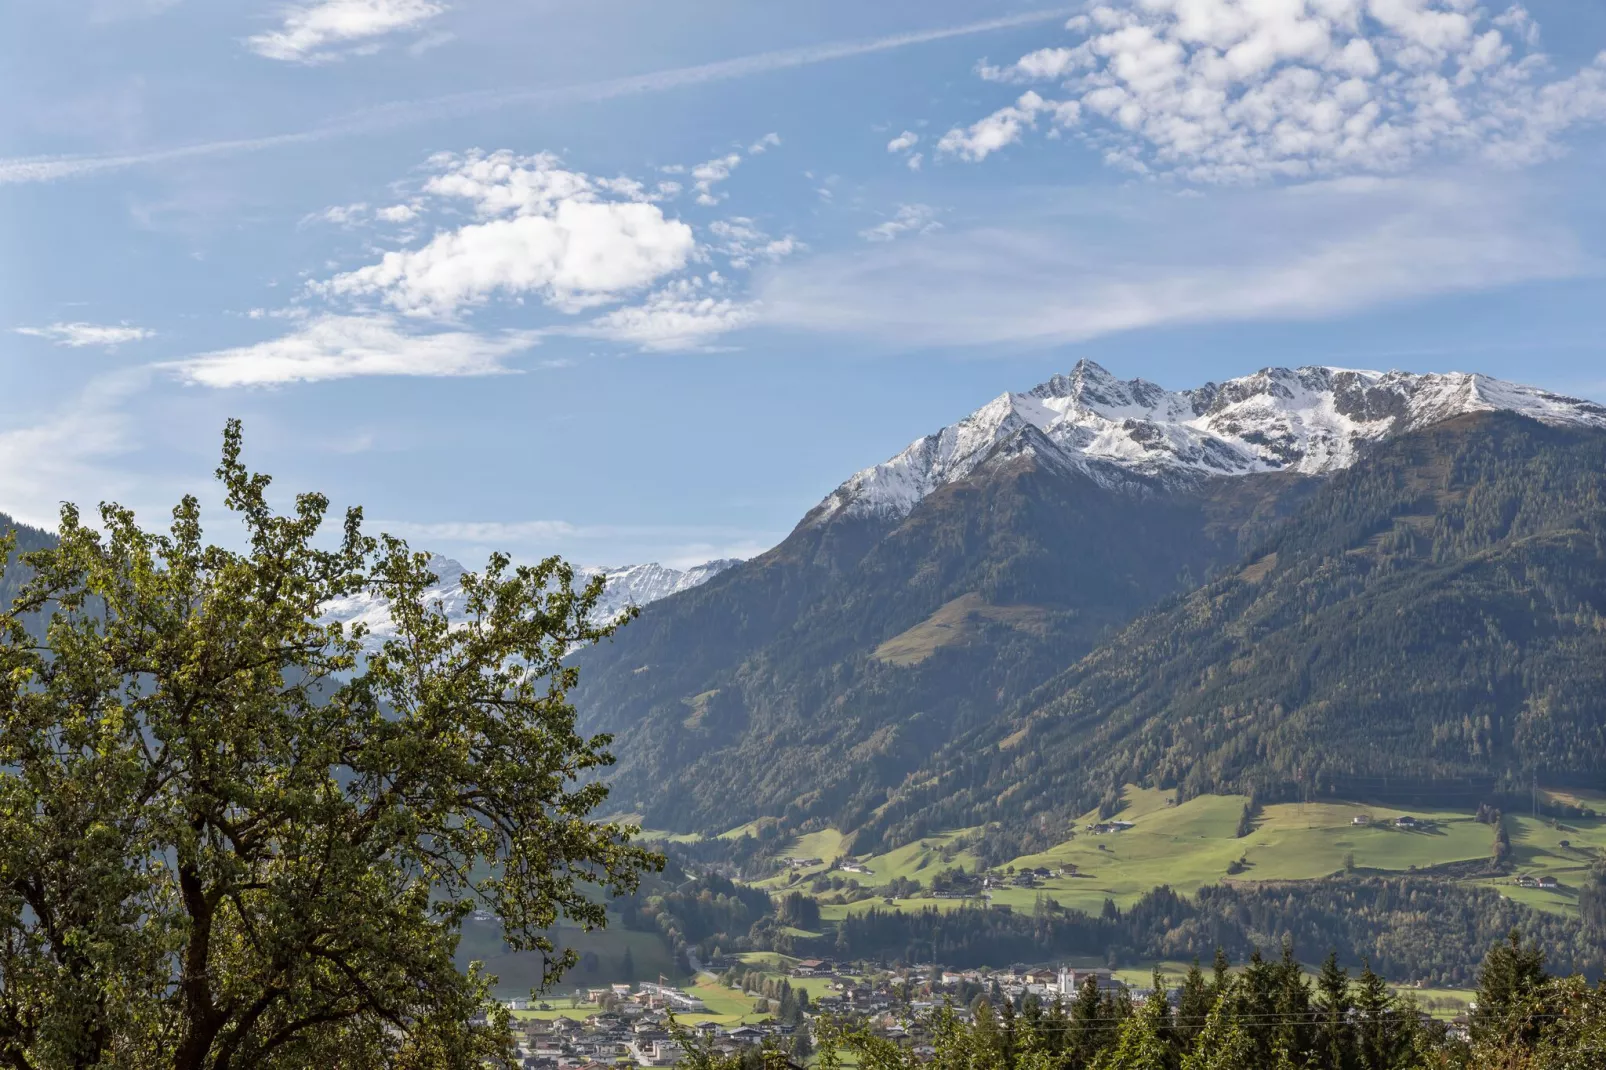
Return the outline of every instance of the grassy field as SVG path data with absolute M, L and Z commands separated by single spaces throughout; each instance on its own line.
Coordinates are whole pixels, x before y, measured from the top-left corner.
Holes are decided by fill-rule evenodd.
M 858 877 L 861 883 L 880 885 L 901 877 L 918 880 L 925 884 L 940 870 L 954 866 L 962 866 L 969 872 L 974 871 L 977 864 L 974 856 L 967 852 L 958 852 L 951 861 L 944 861 L 939 852 L 955 839 L 974 833 L 975 829 L 961 829 L 928 836 L 887 853 L 873 856 L 862 860 L 874 873 L 872 878 Z
M 1097 913 L 1107 897 L 1123 908 L 1162 883 L 1187 894 L 1212 883 L 1313 880 L 1340 872 L 1351 864 L 1358 872 L 1407 873 L 1455 863 L 1477 862 L 1491 857 L 1494 830 L 1464 811 L 1396 808 L 1337 802 L 1275 804 L 1265 808 L 1246 837 L 1235 835 L 1246 799 L 1241 796 L 1203 796 L 1175 806 L 1169 792 L 1128 787 L 1119 817 L 1135 826 L 1123 832 L 1095 835 L 1085 829 L 1099 819 L 1092 812 L 1077 820 L 1077 835 L 1043 852 L 1015 859 L 1015 867 L 1075 867 L 1074 875 L 1052 877 L 1031 888 L 995 888 L 991 903 L 1029 910 L 1041 893 L 1068 907 Z M 1524 816 L 1505 817 L 1516 873 L 1555 877 L 1561 887 L 1554 890 L 1517 888 L 1509 879 L 1483 880 L 1514 900 L 1555 913 L 1575 910 L 1578 891 L 1593 865 L 1606 857 L 1606 817 L 1555 822 Z M 881 886 L 901 876 L 926 882 L 945 865 L 958 864 L 973 872 L 976 860 L 965 852 L 944 864 L 938 853 L 942 846 L 971 829 L 930 836 L 885 854 L 857 860 L 874 870 L 873 877 L 857 877 L 863 884 Z M 914 898 L 887 904 L 878 896 L 855 904 L 822 904 L 822 918 L 831 921 L 874 908 L 958 910 L 963 901 Z M 1423 829 L 1401 829 L 1392 821 L 1407 814 L 1430 823 Z M 1357 827 L 1353 819 L 1365 815 L 1371 823 Z
M 799 959 L 772 952 L 749 952 L 736 956 L 744 965 L 757 969 L 769 976 L 786 979 L 793 989 L 807 991 L 811 1000 L 817 999 L 821 996 L 835 993 L 833 987 L 840 978 L 828 977 L 797 978 L 790 976 L 790 971 Z
M 918 665 L 941 648 L 968 643 L 986 621 L 1004 624 L 1016 629 L 1041 634 L 1051 613 L 1049 609 L 1028 605 L 994 606 L 988 604 L 979 593 L 968 593 L 943 605 L 930 617 L 906 631 L 883 642 L 871 655 L 878 660 L 899 667 Z
M 772 890 L 786 887 L 792 882 L 793 873 L 800 879 L 827 871 L 834 860 L 841 855 L 845 838 L 841 832 L 831 827 L 821 831 L 805 834 L 793 840 L 779 853 L 779 857 L 810 858 L 821 858 L 821 864 L 794 870 L 786 870 L 763 881 L 757 882 L 757 886 Z
M 745 965 L 768 972 L 783 973 L 789 971 L 798 959 L 776 952 L 762 951 L 741 953 L 733 957 Z

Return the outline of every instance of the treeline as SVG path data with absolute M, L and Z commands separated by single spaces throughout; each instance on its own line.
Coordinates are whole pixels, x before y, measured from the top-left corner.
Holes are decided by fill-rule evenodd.
M 774 977 L 757 970 L 744 970 L 733 967 L 721 976 L 721 982 L 728 987 L 774 1002 L 773 1014 L 780 1022 L 799 1025 L 810 1008 L 809 994 L 805 989 L 792 987 L 787 979 Z
M 1555 979 L 1546 973 L 1543 954 L 1513 932 L 1484 957 L 1474 1011 L 1463 1033 L 1423 1014 L 1410 997 L 1397 998 L 1379 974 L 1366 967 L 1354 978 L 1331 955 L 1314 982 L 1306 977 L 1289 944 L 1275 962 L 1256 955 L 1239 971 L 1219 951 L 1211 975 L 1194 966 L 1174 990 L 1159 973 L 1141 1000 L 1088 983 L 1070 1003 L 1027 1000 L 1021 1008 L 980 1000 L 968 1022 L 949 1007 L 937 1013 L 926 1051 L 862 1030 L 847 1032 L 828 1019 L 815 1026 L 819 1070 L 837 1070 L 851 1064 L 863 1070 L 1194 1070 L 1576 1070 L 1601 1067 L 1606 1049 L 1606 986 L 1591 990 L 1582 978 Z M 687 1070 L 735 1070 L 760 1066 L 782 1070 L 786 1053 L 781 1050 L 724 1057 L 687 1036 Z
M 732 949 L 766 941 L 766 933 L 776 925 L 775 906 L 766 892 L 712 873 L 685 880 L 671 889 L 644 896 L 622 897 L 614 902 L 625 928 L 661 932 L 678 957 L 690 948 L 709 953 L 716 948 Z
M 1152 891 L 1123 912 L 1108 900 L 1099 916 L 1055 907 L 1026 913 L 996 908 L 930 909 L 914 912 L 873 909 L 840 921 L 831 951 L 839 956 L 897 961 L 936 961 L 951 967 L 997 966 L 1071 956 L 1099 955 L 1112 964 L 1208 956 L 1219 947 L 1238 957 L 1288 941 L 1305 948 L 1331 948 L 1347 968 L 1367 963 L 1390 979 L 1459 987 L 1469 984 L 1483 949 L 1517 926 L 1543 943 L 1558 968 L 1596 978 L 1606 972 L 1606 947 L 1600 929 L 1579 919 L 1539 912 L 1501 897 L 1495 890 L 1413 878 L 1355 878 L 1279 886 L 1265 885 L 1208 887 L 1188 898 L 1164 887 Z M 1593 913 L 1606 915 L 1606 896 L 1595 890 L 1588 899 Z

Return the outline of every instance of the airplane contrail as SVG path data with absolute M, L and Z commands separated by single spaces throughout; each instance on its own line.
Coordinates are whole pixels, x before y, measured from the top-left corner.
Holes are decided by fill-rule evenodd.
M 388 130 L 423 122 L 523 105 L 536 107 L 597 102 L 758 75 L 992 31 L 1026 26 L 1066 17 L 1076 9 L 1059 8 L 865 40 L 830 43 L 764 53 L 621 78 L 562 86 L 472 92 L 391 104 L 355 111 L 305 130 L 258 137 L 221 140 L 118 154 L 0 158 L 0 185 L 47 182 L 174 160 L 258 151 Z

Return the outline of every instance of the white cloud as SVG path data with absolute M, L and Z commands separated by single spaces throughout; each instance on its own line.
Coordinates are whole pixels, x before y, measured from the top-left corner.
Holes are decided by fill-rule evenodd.
M 343 227 L 352 227 L 361 222 L 366 215 L 369 207 L 366 203 L 359 202 L 354 204 L 332 206 L 321 211 L 309 214 L 301 220 L 303 224 L 321 222 Z
M 1148 187 L 1112 196 L 1095 211 L 1092 191 L 1074 191 L 1075 211 L 1051 203 L 986 229 L 937 234 L 919 243 L 883 243 L 849 254 L 823 256 L 777 268 L 758 294 L 765 324 L 862 336 L 896 347 L 1064 344 L 1134 329 L 1190 323 L 1321 318 L 1393 302 L 1539 280 L 1574 277 L 1596 270 L 1566 227 L 1551 220 L 1528 192 L 1487 185 L 1413 179 L 1350 178 L 1274 191 L 1220 191 L 1203 198 L 1178 198 Z
M 697 203 L 706 206 L 712 206 L 724 199 L 725 195 L 714 193 L 713 187 L 729 178 L 742 161 L 740 154 L 731 153 L 697 165 L 691 169 L 694 188 L 698 191 Z
M 504 151 L 490 154 L 440 155 L 432 160 L 437 172 L 424 184 L 426 194 L 470 201 L 481 221 L 439 233 L 421 248 L 388 251 L 379 261 L 312 286 L 326 297 L 375 297 L 405 315 L 447 317 L 496 296 L 519 299 L 529 296 L 570 311 L 616 300 L 684 267 L 697 248 L 693 230 L 685 223 L 667 218 L 660 207 L 644 199 L 639 185 L 627 180 L 600 180 L 563 168 L 552 155 L 520 156 Z
M 907 152 L 914 148 L 920 141 L 919 135 L 912 131 L 905 130 L 897 136 L 889 141 L 886 148 L 889 153 L 897 154 Z
M 323 381 L 363 376 L 480 376 L 507 372 L 503 359 L 536 345 L 539 335 L 529 330 L 488 335 L 462 331 L 411 333 L 389 317 L 325 315 L 313 319 L 288 334 L 259 343 L 207 353 L 161 366 L 191 384 L 220 388 Z
M 1531 17 L 1519 5 L 1496 17 L 1467 0 L 1108 0 L 1067 25 L 1082 38 L 1077 44 L 1036 49 L 1010 65 L 979 67 L 984 80 L 1018 84 L 1058 82 L 1081 113 L 1057 112 L 1059 127 L 1081 122 L 1086 140 L 1112 163 L 1140 173 L 1173 173 L 1196 182 L 1235 182 L 1341 174 L 1396 172 L 1435 154 L 1476 152 L 1503 163 L 1523 163 L 1553 153 L 1557 137 L 1578 124 L 1606 119 L 1606 52 L 1571 77 L 1552 79 Z M 974 161 L 1020 139 L 1038 112 L 1022 99 L 967 128 L 957 127 L 942 140 L 945 150 Z
M 43 327 L 19 327 L 14 329 L 16 333 L 44 339 L 59 345 L 74 348 L 93 346 L 112 348 L 125 343 L 144 340 L 154 337 L 156 332 L 150 329 L 126 325 L 99 325 L 81 322 L 59 322 Z
M 790 234 L 777 239 L 762 231 L 751 218 L 739 216 L 724 220 L 717 220 L 710 224 L 709 230 L 716 240 L 713 250 L 730 258 L 732 268 L 747 269 L 757 260 L 776 262 L 807 247 Z
M 443 13 L 447 5 L 431 0 L 322 0 L 286 9 L 281 29 L 250 37 L 246 43 L 256 53 L 270 59 L 305 63 L 327 61 L 348 52 L 371 49 L 373 40 L 395 32 L 417 28 Z
M 694 166 L 689 169 L 697 195 L 696 202 L 704 206 L 713 206 L 726 199 L 727 195 L 714 190 L 715 186 L 727 180 L 742 162 L 743 158 L 741 151 L 734 151 Z M 745 153 L 750 156 L 764 154 L 769 148 L 781 145 L 779 134 L 771 132 L 749 145 Z M 679 192 L 679 184 L 667 183 L 673 188 L 669 195 Z M 662 191 L 665 184 L 659 184 Z
M 418 210 L 409 204 L 395 204 L 378 209 L 375 213 L 375 217 L 383 222 L 396 223 L 403 223 L 410 222 L 418 216 Z
M 646 351 L 677 351 L 705 348 L 718 337 L 751 324 L 757 318 L 757 307 L 751 303 L 717 295 L 702 278 L 675 281 L 639 305 L 613 310 L 571 333 L 635 345 Z
M 901 204 L 892 218 L 860 232 L 860 237 L 873 242 L 889 242 L 909 232 L 928 233 L 941 229 L 941 224 L 936 221 L 936 210 L 929 205 L 919 204 Z
M 886 147 L 888 152 L 894 154 L 906 154 L 906 165 L 910 170 L 917 171 L 921 169 L 924 159 L 923 153 L 911 151 L 920 143 L 920 136 L 913 131 L 905 130 L 897 136 L 889 141 Z
M 1012 105 L 1001 108 L 966 128 L 953 128 L 940 139 L 937 148 L 940 153 L 955 155 L 971 161 L 980 161 L 995 152 L 1019 141 L 1024 131 L 1035 127 L 1037 116 L 1047 113 L 1058 128 L 1073 125 L 1079 117 L 1080 105 L 1075 101 L 1058 102 L 1047 100 L 1034 91 L 1028 90 Z

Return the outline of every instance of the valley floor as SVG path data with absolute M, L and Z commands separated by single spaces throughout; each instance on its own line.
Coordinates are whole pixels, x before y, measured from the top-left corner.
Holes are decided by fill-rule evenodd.
M 884 854 L 854 857 L 843 853 L 847 839 L 838 829 L 819 829 L 780 845 L 775 858 L 818 861 L 787 868 L 755 885 L 773 894 L 798 889 L 820 901 L 820 930 L 786 929 L 802 939 L 821 936 L 847 916 L 872 910 L 951 910 L 980 904 L 1031 912 L 1043 898 L 1096 916 L 1108 900 L 1125 909 L 1162 884 L 1189 895 L 1210 884 L 1303 882 L 1349 871 L 1358 875 L 1415 876 L 1493 887 L 1504 897 L 1555 915 L 1576 915 L 1579 889 L 1593 866 L 1606 859 L 1606 817 L 1555 819 L 1509 814 L 1500 818 L 1511 847 L 1506 875 L 1488 876 L 1496 829 L 1467 810 L 1405 809 L 1340 801 L 1277 804 L 1263 807 L 1240 836 L 1245 796 L 1203 796 L 1177 804 L 1170 793 L 1129 786 L 1119 812 L 1102 823 L 1096 812 L 1081 816 L 1069 837 L 1052 847 L 988 870 L 993 880 L 964 897 L 933 897 L 931 878 L 959 867 L 972 876 L 981 870 L 974 852 L 981 829 L 958 829 L 932 835 Z M 664 939 L 658 933 L 624 930 L 614 918 L 604 932 L 558 931 L 559 945 L 579 951 L 581 964 L 567 974 L 542 1016 L 586 1016 L 590 1009 L 568 1006 L 568 992 L 575 987 L 664 977 L 697 988 L 709 1011 L 692 1019 L 731 1025 L 759 1019 L 753 1000 L 720 985 L 711 976 L 681 977 Z M 507 953 L 495 923 L 471 922 L 465 928 L 459 959 L 481 961 L 501 979 L 496 991 L 504 998 L 523 997 L 539 979 L 539 956 Z M 1467 999 L 1464 991 L 1420 989 L 1414 992 L 1426 1010 L 1453 1014 Z M 743 954 L 747 966 L 787 977 L 795 961 L 772 951 Z M 1606 794 L 1557 792 L 1553 801 L 1606 813 Z M 815 999 L 827 993 L 828 981 L 791 978 Z M 1150 964 L 1118 970 L 1125 981 L 1147 982 Z M 682 843 L 695 838 L 646 832 L 643 839 Z M 1187 963 L 1154 963 L 1174 978 L 1186 970 Z M 900 899 L 881 894 L 896 881 L 905 889 Z M 724 838 L 741 837 L 757 824 L 729 830 Z M 1121 822 L 1120 830 L 1094 831 L 1104 822 Z

